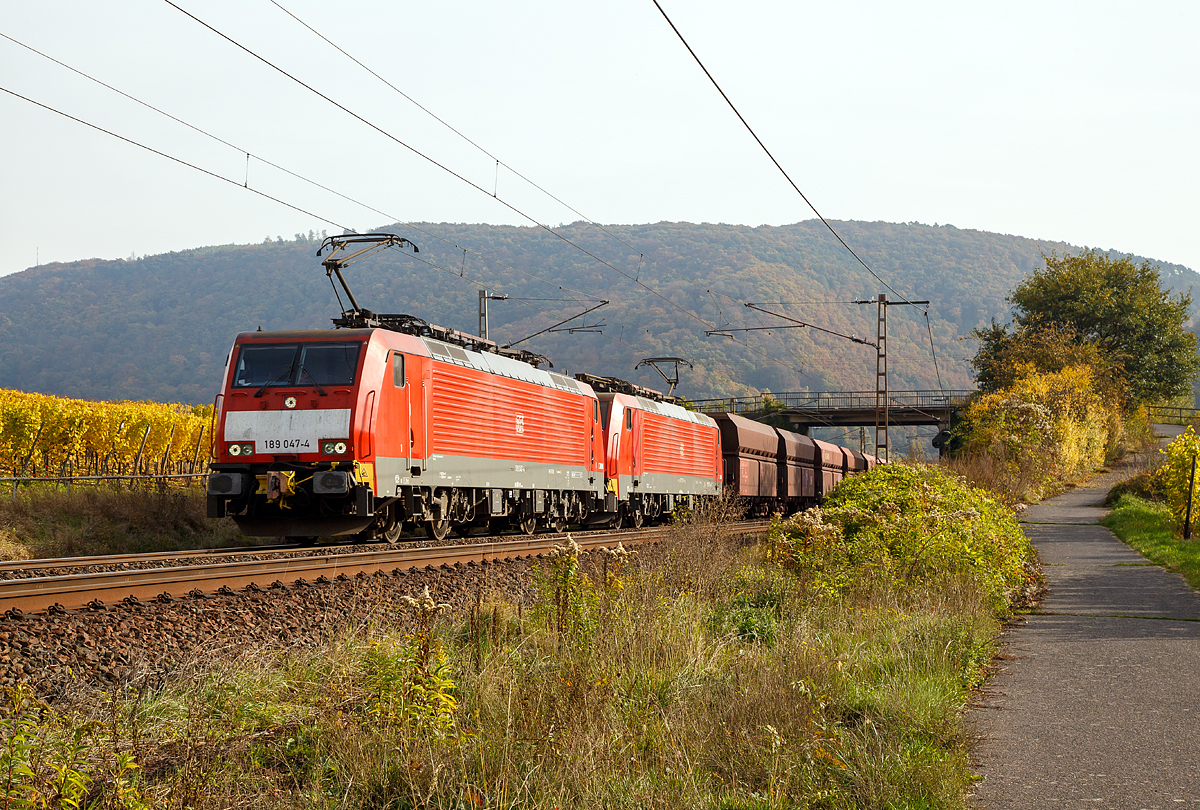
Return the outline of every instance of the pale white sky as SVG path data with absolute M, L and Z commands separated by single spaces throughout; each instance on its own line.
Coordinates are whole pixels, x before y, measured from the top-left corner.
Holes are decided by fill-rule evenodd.
M 1128 251 L 1200 269 L 1197 192 L 1200 109 L 1200 4 L 1192 2 L 819 3 L 659 1 L 808 197 L 830 218 L 938 223 Z M 266 67 L 160 0 L 41 0 L 33 4 L 6 0 L 0 31 L 237 145 L 222 147 L 0 38 L 0 85 L 235 180 L 226 184 L 0 93 L 0 275 L 51 261 L 130 256 L 336 228 L 318 216 L 362 231 L 395 219 L 528 224 L 497 201 L 451 177 Z M 813 216 L 739 125 L 649 0 L 515 2 L 278 1 L 497 156 L 600 223 L 675 221 L 783 224 Z M 579 217 L 537 193 L 428 118 L 265 0 L 176 0 L 180 5 L 408 143 L 548 223 L 571 222 Z M 384 217 L 250 161 L 248 185 L 317 214 L 304 215 L 246 192 L 246 150 L 386 212 Z

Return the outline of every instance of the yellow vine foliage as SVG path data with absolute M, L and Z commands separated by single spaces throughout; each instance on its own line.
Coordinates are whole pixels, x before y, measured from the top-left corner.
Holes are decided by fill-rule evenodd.
M 66 473 L 122 474 L 174 471 L 198 458 L 201 462 L 207 459 L 208 433 L 211 429 L 212 407 L 132 401 L 96 402 L 0 389 L 0 469 L 7 475 L 58 475 Z

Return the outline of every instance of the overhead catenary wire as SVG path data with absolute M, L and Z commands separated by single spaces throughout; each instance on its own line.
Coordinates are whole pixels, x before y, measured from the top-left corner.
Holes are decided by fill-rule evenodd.
M 493 257 L 460 245 L 415 224 L 404 220 L 359 199 L 352 197 L 247 150 L 181 118 L 132 95 L 12 37 L 0 32 L 0 38 L 5 39 L 125 98 L 173 121 L 193 131 L 245 155 L 247 159 L 247 175 L 242 187 L 248 189 L 248 166 L 251 158 L 285 174 L 379 215 L 385 218 L 449 245 L 528 277 L 566 291 L 572 290 L 528 271 L 520 269 Z M 574 290 L 586 299 L 592 298 L 582 291 Z
M 235 144 L 160 108 L 121 90 L 116 87 L 12 37 L 0 32 L 1 37 L 45 59 L 135 103 L 169 119 L 191 130 L 246 156 L 246 168 L 244 180 L 241 186 L 247 190 L 251 190 L 248 184 L 249 166 L 251 158 L 263 164 L 294 178 L 346 201 L 354 204 L 413 230 L 464 251 L 464 256 L 469 252 L 487 262 L 491 262 L 540 282 L 549 284 L 567 292 L 576 292 L 581 300 L 599 300 L 585 292 L 561 285 L 530 272 L 513 266 L 496 258 L 457 244 L 435 233 L 410 222 L 404 220 L 361 200 L 347 195 L 319 182 L 274 162 L 260 155 L 245 149 Z M 398 89 L 364 66 L 363 67 L 421 109 L 486 154 L 490 153 L 442 120 Z M 579 215 L 587 219 L 587 217 L 509 166 L 505 165 L 510 171 Z M 671 272 L 685 282 L 696 285 L 695 281 L 687 278 L 671 268 L 665 266 L 650 258 L 651 263 Z M 804 376 L 810 376 L 804 371 L 767 355 L 763 355 L 774 362 L 784 366 Z M 634 248 L 618 236 L 597 223 L 591 222 L 598 228 L 633 250 Z M 710 296 L 719 313 L 723 312 L 711 290 L 705 289 L 706 293 Z M 735 341 L 750 351 L 762 355 L 760 351 L 740 341 Z M 277 3 L 275 4 L 307 28 L 312 29 Z M 341 52 L 346 53 L 320 34 L 314 31 L 319 36 Z M 643 287 L 652 292 L 648 286 L 640 283 L 640 275 L 632 279 Z M 780 346 L 787 350 L 786 345 L 780 340 Z M 723 297 L 736 300 L 729 296 L 719 293 Z M 354 230 L 343 226 L 337 226 L 347 230 Z M 703 323 L 707 324 L 703 319 L 698 319 Z M 460 277 L 465 274 L 460 270 Z M 625 343 L 622 339 L 616 342 Z M 570 299 L 578 302 L 579 299 Z M 569 240 L 564 240 L 573 245 Z M 354 59 L 347 54 L 349 58 Z
M 243 189 L 260 193 L 248 186 L 248 171 L 251 158 L 294 178 L 427 236 L 464 251 L 464 255 L 468 252 L 484 260 L 504 267 L 514 272 L 565 291 L 578 293 L 577 297 L 566 299 L 520 299 L 510 296 L 514 300 L 572 301 L 578 303 L 584 301 L 600 299 L 581 291 L 558 284 L 529 271 L 514 266 L 496 258 L 458 244 L 413 223 L 404 221 L 389 213 L 323 184 L 247 150 L 181 118 L 117 88 L 91 75 L 12 37 L 0 32 L 0 37 L 135 103 L 235 151 L 246 155 L 246 175 L 243 184 L 239 184 Z M 351 232 L 355 229 L 317 217 L 322 221 Z M 426 264 L 444 270 L 441 266 L 419 257 L 413 257 Z M 487 286 L 496 287 L 496 283 L 476 281 Z M 549 315 L 548 311 L 536 306 L 531 307 Z M 117 137 L 129 140 L 105 130 L 100 130 Z M 465 277 L 460 270 L 459 277 Z M 81 119 L 73 119 L 86 124 Z M 163 153 L 159 153 L 166 157 L 172 157 Z
M 302 87 L 431 164 L 473 188 L 495 199 L 514 213 L 550 234 L 572 246 L 599 263 L 632 280 L 628 274 L 564 236 L 506 200 L 497 196 L 455 170 L 431 157 L 324 93 L 315 88 L 189 12 L 170 0 L 163 1 L 228 42 Z M 699 317 L 640 282 L 635 282 L 652 294 L 681 311 L 703 322 Z
M 850 247 L 792 179 L 733 103 L 675 25 L 657 0 L 652 0 L 670 27 L 727 104 L 778 170 L 823 224 L 844 248 L 878 281 L 899 298 L 908 303 L 907 299 L 893 288 L 878 274 Z
M 840 244 L 878 281 L 905 304 L 913 303 L 893 288 L 858 255 L 825 218 L 794 181 L 750 125 L 731 100 L 667 14 L 658 0 L 651 0 L 670 27 L 732 111 L 786 180 Z M 941 390 L 941 381 L 930 328 L 929 332 L 931 351 Z M 922 309 L 926 317 L 928 326 L 928 307 Z
M 476 190 L 492 198 L 522 218 L 641 287 L 673 308 L 709 328 L 714 326 L 695 313 L 664 296 L 653 288 L 571 240 L 503 198 L 496 196 L 477 183 L 427 155 L 401 139 L 280 67 L 170 0 L 163 0 L 170 6 L 244 52 L 407 150 Z M 739 341 L 744 348 L 770 361 L 784 366 L 802 375 L 812 377 L 807 372 L 783 362 L 767 353 Z
M 252 191 L 260 196 L 270 199 L 300 212 L 307 213 L 305 209 L 292 205 L 284 200 L 276 198 L 255 189 L 250 189 L 248 185 L 248 170 L 251 157 L 258 161 L 275 169 L 319 188 L 340 198 L 361 206 L 365 208 L 406 226 L 412 228 L 425 235 L 439 240 L 448 244 L 453 244 L 457 248 L 463 249 L 465 253 L 467 249 L 445 239 L 437 234 L 419 227 L 412 223 L 404 222 L 399 218 L 389 214 L 362 201 L 346 195 L 331 188 L 279 165 L 261 156 L 245 150 L 186 121 L 136 98 L 108 84 L 86 74 L 72 67 L 6 35 L 0 34 L 4 38 L 41 56 L 54 62 L 62 67 L 78 74 L 105 87 L 106 88 L 155 112 L 171 119 L 182 125 L 213 139 L 218 142 L 228 147 L 246 155 L 247 171 L 247 175 L 241 185 L 244 189 Z M 581 250 L 592 258 L 597 260 L 633 281 L 663 300 L 690 315 L 701 323 L 709 325 L 707 322 L 670 300 L 640 281 L 640 277 L 631 277 L 617 268 L 576 245 L 571 241 L 554 232 L 543 224 L 542 227 L 569 244 Z M 494 258 L 481 253 L 477 251 L 471 250 L 470 252 L 486 261 L 495 263 L 544 283 L 548 283 L 566 291 L 571 288 L 562 286 L 536 275 L 520 269 Z M 804 376 L 810 376 L 802 369 L 797 368 L 774 357 L 772 357 L 759 350 L 740 341 L 735 341 L 743 346 L 750 351 L 788 368 Z M 671 268 L 661 264 L 651 258 L 650 261 L 655 265 L 672 273 L 686 282 L 694 284 L 697 283 L 685 277 Z M 218 177 L 220 176 L 196 166 L 194 166 L 165 153 L 150 149 L 163 156 Z M 545 193 L 550 194 L 542 188 L 511 168 L 512 167 L 506 167 L 511 171 L 536 187 Z M 352 231 L 355 230 L 331 221 L 323 217 L 315 217 L 321 220 L 342 228 L 344 230 Z M 628 246 L 629 244 L 611 232 L 601 226 L 596 225 L 602 230 Z M 96 127 L 97 129 L 124 140 L 129 140 L 106 130 Z M 581 291 L 577 291 L 581 297 L 588 299 L 593 297 Z M 446 269 L 427 261 L 422 262 L 443 270 Z M 711 297 L 713 297 L 713 292 L 707 289 L 704 291 Z M 723 297 L 735 300 L 723 293 L 717 293 Z M 714 296 L 714 303 L 720 312 L 720 305 L 717 304 Z M 780 343 L 783 348 L 787 349 L 786 345 L 780 339 Z M 565 205 L 567 204 L 556 197 L 553 198 Z M 144 146 L 130 140 L 129 142 L 139 146 Z M 457 274 L 461 277 L 465 274 L 461 271 Z M 74 119 L 86 124 L 88 123 L 78 119 Z M 586 217 L 581 212 L 575 211 L 579 214 Z M 489 286 L 496 286 L 492 282 Z M 171 5 L 178 8 L 173 2 Z M 228 178 L 221 177 L 229 182 Z M 623 340 L 617 342 L 625 343 Z M 607 334 L 606 337 L 612 337 Z
M 644 259 L 681 279 L 702 289 L 712 298 L 720 316 L 724 317 L 720 305 L 715 302 L 717 295 L 736 303 L 734 297 L 719 292 L 714 294 L 711 289 L 705 288 L 695 280 L 687 278 L 677 271 L 649 257 L 621 237 L 498 157 L 486 148 L 409 95 L 383 76 L 368 66 L 307 22 L 275 0 L 269 1 L 280 10 L 314 35 L 426 114 L 484 155 L 495 161 L 497 170 L 502 167 L 524 182 L 629 249 L 639 254 L 639 268 Z M 492 196 L 496 196 L 495 187 Z
M 121 135 L 75 116 L 42 103 L 0 85 L 0 91 L 58 115 L 179 164 L 257 195 L 297 212 L 344 230 L 354 230 L 336 221 L 256 189 L 246 187 L 229 178 Z
M 944 388 L 940 374 L 934 342 L 933 338 L 928 310 L 924 311 L 930 346 L 938 382 L 939 390 L 944 394 Z
M 267 193 L 260 191 L 255 188 L 249 188 L 236 181 L 189 162 L 147 145 L 97 125 L 78 117 L 54 108 L 12 90 L 0 86 L 0 91 L 41 108 L 62 117 L 73 121 L 126 143 L 177 163 L 185 167 L 196 170 L 213 178 L 223 181 L 264 198 L 304 215 L 312 218 L 354 234 L 354 229 L 329 217 L 317 214 L 313 211 L 308 210 Z M 415 259 L 422 263 L 443 271 L 451 275 L 458 276 L 457 272 L 427 259 L 411 253 L 404 252 L 404 256 Z M 520 301 L 524 305 L 553 317 L 553 313 L 541 307 L 519 299 L 513 299 Z M 632 348 L 638 348 L 633 344 L 609 335 L 603 335 L 609 340 L 623 344 Z M 470 282 L 477 284 L 487 283 L 472 279 Z
M 497 170 L 502 166 L 517 177 L 586 221 L 594 227 L 634 251 L 639 250 L 616 234 L 508 164 L 477 142 L 442 118 L 340 46 L 276 0 L 269 0 L 277 8 L 324 42 L 486 156 L 495 161 Z M 685 282 L 705 290 L 717 310 L 719 318 L 724 319 L 723 309 L 716 300 L 716 294 L 735 302 L 734 297 L 721 293 L 714 294 L 711 290 L 684 276 L 677 271 L 649 257 L 651 263 L 673 274 Z M 640 281 L 640 269 L 646 257 L 643 251 L 639 251 L 638 270 L 631 279 L 649 291 L 653 291 Z M 796 372 L 811 379 L 816 379 L 803 370 L 792 368 Z M 750 346 L 739 341 L 735 341 L 746 348 L 753 350 Z M 787 346 L 779 339 L 781 347 L 787 352 Z M 491 195 L 496 198 L 496 186 Z M 707 326 L 712 326 L 698 318 Z M 629 279 L 628 273 L 622 273 Z

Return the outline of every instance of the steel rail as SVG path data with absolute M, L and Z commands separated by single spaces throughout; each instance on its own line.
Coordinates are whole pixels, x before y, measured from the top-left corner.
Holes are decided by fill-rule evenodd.
M 265 590 L 288 577 L 294 583 L 302 580 L 309 584 L 316 578 L 381 574 L 425 568 L 446 567 L 526 558 L 541 555 L 566 538 L 556 533 L 499 542 L 287 558 L 263 561 L 259 560 L 74 575 L 24 578 L 0 582 L 0 612 L 7 616 L 41 612 L 52 608 L 71 610 L 97 604 L 110 604 L 132 598 L 143 600 L 217 592 L 222 589 L 239 590 L 253 585 Z M 650 542 L 672 531 L 672 526 L 631 532 L 595 534 L 575 540 L 586 551 L 617 542 L 632 545 Z M 736 524 L 734 531 L 741 534 L 762 533 L 769 525 L 768 520 Z
M 207 556 L 224 557 L 243 556 L 260 553 L 275 553 L 297 551 L 312 551 L 314 547 L 294 544 L 232 547 L 213 549 L 188 549 L 175 551 L 54 558 L 42 558 L 23 560 L 7 560 L 0 563 L 0 572 L 44 570 L 49 569 L 78 568 L 97 565 L 119 565 L 131 563 L 156 562 Z
M 370 553 L 381 553 L 414 547 L 412 543 L 424 542 L 425 534 L 421 533 L 418 539 L 409 540 L 401 539 L 395 546 L 372 541 L 342 542 L 324 546 L 304 545 L 294 543 L 257 546 L 245 546 L 208 549 L 187 549 L 172 551 L 125 554 L 46 558 L 0 561 L 0 572 L 79 568 L 91 566 L 107 566 L 142 563 L 166 562 L 198 557 L 234 557 L 264 554 L 298 552 L 307 556 L 319 556 L 337 553 L 336 549 L 354 546 L 373 545 L 377 548 Z M 605 530 L 585 529 L 572 534 L 577 538 L 590 536 L 598 531 L 606 535 L 613 533 Z M 480 535 L 475 538 L 476 542 L 482 542 L 500 535 Z

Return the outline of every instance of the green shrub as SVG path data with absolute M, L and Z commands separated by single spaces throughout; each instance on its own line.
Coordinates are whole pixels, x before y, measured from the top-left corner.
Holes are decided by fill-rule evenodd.
M 987 595 L 996 611 L 1006 613 L 1035 575 L 1031 548 L 1012 511 L 984 492 L 942 468 L 904 463 L 881 466 L 842 482 L 826 501 L 823 509 L 812 510 L 774 524 L 770 536 L 771 556 L 807 581 L 812 589 L 831 595 L 841 594 L 857 586 L 878 583 L 906 588 L 965 577 Z

